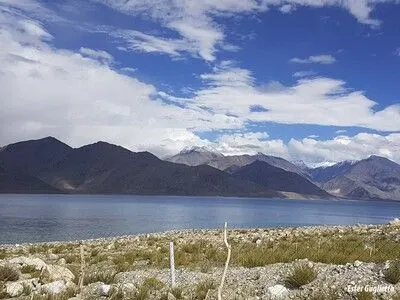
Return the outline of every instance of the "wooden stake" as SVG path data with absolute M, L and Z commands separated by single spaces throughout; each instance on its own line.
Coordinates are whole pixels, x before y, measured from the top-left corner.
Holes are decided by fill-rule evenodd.
M 222 298 L 222 292 L 226 276 L 230 260 L 231 254 L 231 245 L 228 244 L 227 235 L 227 222 L 225 222 L 224 227 L 224 243 L 227 249 L 227 259 L 225 265 L 225 266 L 221 280 L 220 285 L 218 289 L 218 300 L 221 300 Z
M 171 283 L 171 287 L 174 288 L 175 286 L 175 270 L 174 253 L 174 244 L 171 240 L 170 242 L 170 271 Z

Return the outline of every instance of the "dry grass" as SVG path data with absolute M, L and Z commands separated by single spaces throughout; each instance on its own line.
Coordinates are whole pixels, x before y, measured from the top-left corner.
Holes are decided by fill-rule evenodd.
M 390 283 L 395 284 L 396 284 L 400 282 L 400 260 L 396 260 L 396 261 L 391 262 L 388 269 L 386 270 L 384 274 L 385 276 L 385 280 Z
M 195 289 L 194 298 L 195 299 L 200 300 L 204 300 L 206 297 L 209 290 L 212 290 L 216 288 L 216 286 L 214 282 L 210 280 L 205 280 L 207 281 L 202 281 L 197 284 Z
M 85 285 L 96 282 L 102 282 L 106 284 L 110 284 L 114 282 L 114 278 L 117 273 L 116 269 L 108 268 L 106 269 L 100 269 L 95 272 L 92 272 L 88 274 L 85 274 L 84 279 L 84 285 Z
M 297 259 L 303 259 L 307 258 L 312 261 L 324 263 L 343 264 L 357 260 L 368 262 L 382 263 L 388 260 L 400 259 L 400 243 L 385 239 L 385 237 L 380 238 L 372 242 L 367 242 L 363 236 L 358 236 L 350 233 L 339 238 L 338 235 L 334 235 L 318 238 L 312 237 L 278 241 L 274 243 L 265 243 L 258 246 L 253 243 L 249 242 L 238 244 L 232 246 L 232 263 L 239 266 L 250 267 L 255 267 L 282 262 L 291 262 Z M 370 251 L 367 247 L 368 244 L 373 244 L 374 250 Z
M 294 267 L 290 275 L 285 279 L 285 283 L 288 287 L 293 288 L 298 288 L 313 281 L 316 278 L 317 274 L 314 268 L 304 264 L 302 264 Z
M 19 272 L 10 266 L 4 265 L 6 266 L 0 266 L 0 281 L 17 281 L 19 278 Z
M 358 300 L 374 300 L 375 298 L 372 292 L 369 292 L 364 291 L 357 293 L 356 298 Z

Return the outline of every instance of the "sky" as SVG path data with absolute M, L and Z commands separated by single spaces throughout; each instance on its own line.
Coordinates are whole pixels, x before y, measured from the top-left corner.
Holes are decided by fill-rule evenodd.
M 149 151 L 162 158 L 194 146 L 201 146 L 229 155 L 260 152 L 296 161 L 301 160 L 310 165 L 366 158 L 373 154 L 383 156 L 400 163 L 400 0 L 107 0 L 0 0 L 0 145 L 31 139 L 53 136 L 75 147 L 101 140 L 123 146 L 133 151 Z

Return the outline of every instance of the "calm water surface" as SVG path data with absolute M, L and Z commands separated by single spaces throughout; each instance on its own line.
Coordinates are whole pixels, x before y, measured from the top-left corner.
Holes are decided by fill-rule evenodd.
M 179 229 L 204 228 L 213 228 L 222 227 L 224 220 L 228 221 L 230 227 L 269 227 L 328 224 L 349 224 L 364 223 L 373 224 L 386 223 L 390 220 L 400 215 L 400 202 L 382 201 L 348 201 L 260 199 L 246 198 L 200 197 L 144 196 L 56 195 L 0 195 L 0 244 L 43 241 L 72 240 L 112 236 L 124 234 L 143 233 Z

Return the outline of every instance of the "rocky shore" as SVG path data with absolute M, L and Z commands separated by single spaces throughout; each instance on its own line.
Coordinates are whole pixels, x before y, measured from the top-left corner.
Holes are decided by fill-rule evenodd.
M 164 299 L 217 299 L 217 292 L 227 254 L 221 230 L 188 230 L 81 241 L 10 245 L 0 245 L 0 299 Z M 222 295 L 226 299 L 400 299 L 400 220 L 393 220 L 390 224 L 380 225 L 333 226 L 262 229 L 240 229 L 228 230 L 228 241 L 232 248 L 232 255 Z M 169 264 L 169 241 L 174 241 L 175 249 L 176 285 L 171 288 Z

